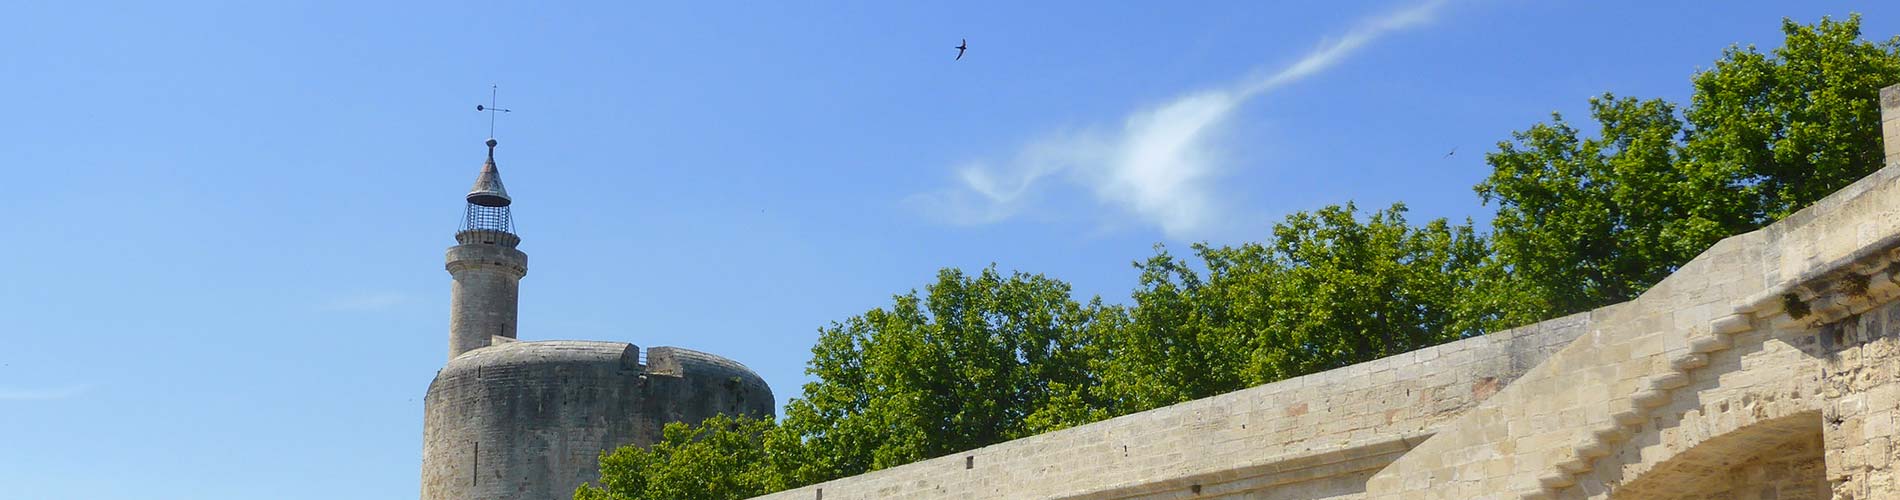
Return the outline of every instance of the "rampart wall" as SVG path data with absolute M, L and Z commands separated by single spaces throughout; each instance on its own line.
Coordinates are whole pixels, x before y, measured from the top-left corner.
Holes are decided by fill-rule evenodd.
M 1438 425 L 1486 399 L 1590 328 L 1587 315 L 1577 315 L 1482 337 L 1471 338 L 1335 370 L 1281 381 L 1231 393 L 766 496 L 771 500 L 814 499 L 843 500 L 903 498 L 1166 498 L 1198 488 L 1204 498 L 1267 486 L 1298 488 L 1315 495 L 1332 496 L 1361 492 L 1365 481 L 1330 481 L 1335 476 L 1363 476 L 1382 467 L 1427 438 Z

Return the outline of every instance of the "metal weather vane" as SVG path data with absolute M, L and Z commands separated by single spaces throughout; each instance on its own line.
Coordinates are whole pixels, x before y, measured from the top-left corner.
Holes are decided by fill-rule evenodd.
M 491 85 L 491 103 L 486 106 L 478 104 L 476 108 L 478 112 L 486 112 L 490 114 L 491 120 L 489 137 L 493 138 L 495 134 L 496 113 L 509 113 L 513 110 L 500 108 L 496 106 L 498 94 L 498 85 Z

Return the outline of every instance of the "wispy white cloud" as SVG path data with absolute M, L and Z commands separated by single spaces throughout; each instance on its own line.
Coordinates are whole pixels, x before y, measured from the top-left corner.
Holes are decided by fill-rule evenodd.
M 948 189 L 916 195 L 907 200 L 914 206 L 947 221 L 963 224 L 985 224 L 1014 217 L 1031 206 L 1041 184 L 1052 179 L 1078 185 L 1103 202 L 1123 209 L 1175 238 L 1198 234 L 1218 217 L 1222 206 L 1215 196 L 1213 182 L 1226 171 L 1219 140 L 1224 126 L 1237 107 L 1251 99 L 1325 71 L 1367 45 L 1392 32 L 1430 22 L 1445 0 L 1432 0 L 1362 20 L 1342 36 L 1322 44 L 1289 65 L 1229 85 L 1189 92 L 1154 107 L 1135 110 L 1124 118 L 1119 129 L 1095 130 L 1047 137 L 1028 143 L 1015 157 L 1003 162 L 973 162 L 956 167 L 956 185 Z
M 386 310 L 406 303 L 413 299 L 410 295 L 398 292 L 378 291 L 376 292 L 362 292 L 340 297 L 321 304 L 317 308 L 322 311 L 341 312 L 361 312 Z
M 94 387 L 89 384 L 50 388 L 26 389 L 0 387 L 0 401 L 29 401 L 62 400 L 78 397 L 90 392 Z

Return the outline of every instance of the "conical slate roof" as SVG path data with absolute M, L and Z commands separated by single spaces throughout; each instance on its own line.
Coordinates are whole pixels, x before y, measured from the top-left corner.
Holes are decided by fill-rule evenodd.
M 466 198 L 469 203 L 491 207 L 504 207 L 511 204 L 511 199 L 507 193 L 501 180 L 494 158 L 494 148 L 499 142 L 491 138 L 486 143 L 489 149 L 488 157 L 477 180 Z

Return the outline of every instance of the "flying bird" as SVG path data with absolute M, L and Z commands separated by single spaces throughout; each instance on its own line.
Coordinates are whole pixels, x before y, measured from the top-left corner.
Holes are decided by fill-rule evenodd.
M 954 60 L 959 60 L 967 49 L 967 39 L 962 39 L 962 40 L 959 46 L 955 47 L 959 52 Z
M 1456 154 L 1455 153 L 1457 148 L 1455 147 L 1451 149 L 1451 151 L 1445 154 L 1443 158 L 1449 158 Z

